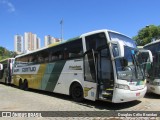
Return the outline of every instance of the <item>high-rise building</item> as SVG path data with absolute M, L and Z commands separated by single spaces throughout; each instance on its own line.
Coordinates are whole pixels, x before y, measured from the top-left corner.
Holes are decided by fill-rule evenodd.
M 25 53 L 27 51 L 32 51 L 40 48 L 40 40 L 37 36 L 37 35 L 30 32 L 25 32 L 24 35 L 24 49 Z
M 23 36 L 17 34 L 17 35 L 14 36 L 14 51 L 18 54 L 24 53 L 23 52 Z
M 44 38 L 44 45 L 45 47 L 51 44 L 58 42 L 62 41 L 61 40 L 57 38 L 55 38 L 49 35 L 46 35 Z
M 53 43 L 53 37 L 49 35 L 48 35 L 44 37 L 44 46 L 48 46 L 48 45 Z
M 40 40 L 41 41 L 39 37 L 37 37 L 37 39 L 36 48 L 39 49 L 41 45 L 40 42 L 41 44 Z

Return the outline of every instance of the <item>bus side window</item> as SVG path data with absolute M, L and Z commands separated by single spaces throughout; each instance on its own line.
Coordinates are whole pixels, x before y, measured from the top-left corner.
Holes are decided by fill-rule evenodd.
M 58 60 L 58 56 L 54 55 L 53 54 L 51 58 L 53 60 L 51 61 L 55 61 Z
M 56 57 L 54 52 L 53 49 L 48 50 L 50 51 L 49 56 L 49 62 L 51 62 L 55 61 L 57 57 Z
M 69 53 L 66 51 L 64 51 L 64 59 L 68 59 L 69 57 Z
M 71 58 L 81 57 L 83 54 L 82 39 L 77 39 L 79 40 L 75 40 L 70 42 L 66 45 L 66 47 L 64 51 L 64 55 L 66 55 L 66 58 L 70 59 Z
M 96 50 L 101 47 L 107 44 L 107 42 L 106 38 L 105 33 L 97 33 L 99 34 L 95 34 L 88 36 L 85 37 L 86 45 L 86 47 L 87 51 L 92 49 L 95 50 Z
M 63 52 L 64 46 L 60 45 L 61 46 L 57 46 L 53 48 L 51 48 L 47 51 L 49 51 L 48 55 L 50 57 L 45 59 L 49 60 L 49 62 L 53 62 L 59 60 L 63 60 L 64 58 Z
M 40 63 L 44 63 L 49 61 L 49 54 L 48 50 L 44 50 L 40 51 L 36 54 L 38 55 L 35 55 L 37 59 L 37 62 Z
M 49 52 L 49 62 L 54 62 L 52 61 L 58 60 L 58 56 L 55 55 L 55 50 L 54 52 L 52 48 L 50 49 L 49 50 L 50 54 Z
M 38 63 L 42 63 L 43 61 L 43 59 L 40 55 L 38 58 Z
M 49 62 L 53 61 L 52 60 L 52 52 L 50 52 L 49 55 Z

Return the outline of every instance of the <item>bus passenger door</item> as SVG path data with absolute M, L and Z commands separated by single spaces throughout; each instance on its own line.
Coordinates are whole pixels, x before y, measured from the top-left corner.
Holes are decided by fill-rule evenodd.
M 103 48 L 101 48 L 98 50 L 97 61 L 97 80 L 99 85 L 98 88 L 98 97 L 101 101 L 102 100 L 112 101 L 113 96 L 114 84 L 114 78 L 113 69 L 110 53 L 109 49 L 107 46 Z
M 84 94 L 84 98 L 90 100 L 95 101 L 97 96 L 97 84 L 96 75 L 96 71 L 95 60 L 94 53 L 93 49 L 88 51 L 87 51 L 84 56 L 84 89 L 83 87 Z

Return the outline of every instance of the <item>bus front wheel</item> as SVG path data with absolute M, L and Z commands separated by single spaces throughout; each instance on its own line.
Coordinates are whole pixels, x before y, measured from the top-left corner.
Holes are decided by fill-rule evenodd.
M 71 93 L 71 97 L 72 95 L 73 100 L 79 102 L 83 100 L 83 90 L 80 84 L 78 83 L 74 83 L 72 86 Z

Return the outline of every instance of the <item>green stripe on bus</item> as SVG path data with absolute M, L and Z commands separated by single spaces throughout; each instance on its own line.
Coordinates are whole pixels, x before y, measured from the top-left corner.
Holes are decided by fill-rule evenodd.
M 52 73 L 55 63 L 49 63 L 48 65 L 47 63 L 46 69 L 44 75 L 42 79 L 42 83 L 40 87 L 42 87 L 39 89 L 45 90 L 46 87 Z
M 59 61 L 55 63 L 52 71 L 50 74 L 50 76 L 45 89 L 47 91 L 53 91 L 56 85 L 60 75 L 66 62 L 67 61 Z

